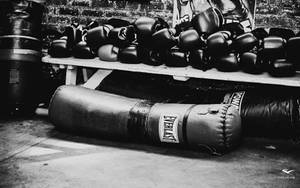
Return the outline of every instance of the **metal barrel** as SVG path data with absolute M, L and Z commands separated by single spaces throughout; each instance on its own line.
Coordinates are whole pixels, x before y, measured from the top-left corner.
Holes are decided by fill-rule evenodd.
M 4 24 L 0 24 L 0 84 L 1 90 L 0 97 L 0 101 L 3 107 L 0 111 L 1 114 L 33 114 L 39 102 L 42 73 L 42 65 L 41 60 L 42 54 L 41 29 L 44 6 L 41 2 L 26 0 L 13 0 L 11 1 L 0 1 L 0 10 L 6 10 L 0 13 L 0 17 Z

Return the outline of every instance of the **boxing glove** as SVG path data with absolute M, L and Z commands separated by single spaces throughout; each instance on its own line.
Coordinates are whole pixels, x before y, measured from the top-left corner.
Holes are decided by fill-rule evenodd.
M 274 91 L 266 92 L 259 92 L 255 91 L 251 92 L 246 92 L 242 91 L 240 92 L 236 92 L 225 95 L 223 103 L 232 105 L 236 107 L 240 114 L 242 121 L 242 129 L 245 136 L 257 137 L 272 138 L 292 138 L 299 137 L 299 99 L 296 98 L 289 93 L 284 94 L 282 93 L 277 93 L 277 95 L 274 95 Z
M 48 53 L 51 57 L 58 58 L 64 58 L 69 57 L 71 56 L 71 52 L 67 47 L 67 40 L 61 39 L 57 39 L 59 40 L 55 40 L 52 42 L 48 51 Z
M 90 48 L 91 47 L 88 47 L 86 42 L 84 41 L 82 41 L 80 42 L 73 47 L 72 52 L 73 57 L 77 58 L 86 59 L 91 59 L 95 57 Z
M 225 31 L 229 31 L 231 33 L 231 37 L 232 39 L 236 38 L 236 37 L 241 35 L 245 33 L 244 27 L 239 23 L 238 22 L 234 22 L 232 23 L 227 23 L 222 25 L 220 29 L 221 30 Z
M 214 56 L 215 57 L 217 56 L 221 56 L 230 52 L 231 50 L 231 41 L 227 39 L 227 35 L 222 32 L 218 32 L 211 34 L 207 39 L 207 51 L 210 56 Z
M 290 30 L 292 29 L 282 28 L 273 28 L 275 27 L 269 29 L 269 36 L 273 36 L 280 37 L 286 40 L 288 40 L 290 38 L 295 37 L 295 35 L 294 31 Z
M 176 45 L 177 45 L 178 41 L 176 37 L 175 38 L 175 33 L 176 31 L 174 29 L 164 28 L 156 32 L 152 35 L 153 49 L 158 50 L 165 50 L 170 49 Z
M 142 63 L 145 64 L 153 66 L 158 66 L 164 64 L 165 60 L 166 62 L 165 54 L 166 54 L 165 50 L 151 50 L 142 46 L 138 45 L 137 47 L 139 58 L 140 58 Z
M 166 52 L 165 56 L 166 62 L 165 60 L 165 65 L 169 67 L 184 67 L 188 66 L 188 62 L 187 53 L 175 47 L 168 51 Z
M 196 15 L 192 18 L 191 23 L 192 26 L 198 33 L 200 35 L 206 34 L 207 35 L 211 34 L 215 32 L 219 29 L 222 24 L 223 20 L 220 20 L 219 16 L 220 16 L 216 11 L 216 9 L 211 7 L 206 10 Z
M 270 62 L 276 59 L 280 59 L 285 58 L 285 41 L 283 38 L 279 37 L 271 37 L 271 36 L 263 39 L 261 50 L 260 48 L 258 52 L 259 57 L 263 60 L 263 62 L 267 67 L 270 63 Z
M 271 76 L 276 77 L 290 77 L 294 76 L 296 72 L 293 63 L 288 62 L 286 59 L 277 59 L 273 61 L 272 61 L 270 65 L 269 71 L 268 71 Z
M 169 26 L 167 22 L 162 19 L 158 17 L 153 18 L 147 17 L 140 17 L 134 21 L 134 26 L 136 31 L 137 37 L 137 41 L 139 45 L 141 45 L 151 48 L 153 47 L 152 40 L 152 35 L 156 32 L 164 28 L 169 28 Z
M 109 25 L 103 25 L 96 27 L 89 30 L 88 30 L 85 38 L 86 38 L 87 45 L 92 49 L 92 51 L 96 54 L 100 46 L 104 45 L 109 43 L 108 36 L 108 35 L 110 31 L 113 27 Z
M 256 37 L 251 33 L 244 33 L 244 34 L 237 36 L 235 40 L 233 42 L 232 47 L 234 50 L 236 52 L 240 54 L 246 52 L 247 52 L 253 49 L 258 46 L 258 41 Z
M 130 45 L 135 39 L 135 33 L 134 28 L 131 24 L 131 26 L 124 27 L 114 28 L 109 31 L 108 38 L 111 44 L 112 44 L 120 48 L 123 48 Z
M 257 28 L 251 31 L 251 32 L 258 40 L 262 40 L 267 37 L 269 36 L 269 35 L 268 31 L 264 28 L 260 27 L 261 28 Z
M 196 50 L 191 50 L 188 57 L 189 63 L 192 67 L 205 71 L 211 68 L 213 68 L 209 65 L 208 60 L 208 58 L 203 49 L 194 49 Z
M 106 24 L 109 25 L 110 25 L 114 28 L 126 27 L 130 25 L 131 25 L 129 21 L 123 19 L 117 18 L 112 18 L 108 19 Z
M 72 49 L 76 44 L 82 40 L 82 31 L 79 29 L 77 24 L 75 23 L 71 24 L 73 25 L 67 26 L 66 27 L 64 33 L 63 31 L 63 36 L 67 36 L 67 48 L 71 50 L 72 50 Z
M 230 150 L 237 146 L 240 142 L 241 136 L 241 119 L 235 107 L 225 104 L 200 105 L 192 104 L 160 103 L 154 103 L 150 101 L 140 99 L 130 98 L 76 86 L 61 86 L 56 91 L 51 100 L 49 107 L 49 117 L 52 123 L 60 130 L 78 132 L 93 133 L 101 138 L 116 138 L 119 140 L 131 140 L 161 144 L 177 144 L 199 149 L 205 148 L 214 153 L 225 152 Z
M 286 46 L 286 57 L 288 61 L 289 62 L 294 64 L 296 69 L 299 70 L 300 70 L 300 51 L 299 53 L 300 45 L 300 36 L 298 37 L 293 37 L 288 40 Z
M 216 69 L 223 72 L 232 72 L 237 71 L 241 68 L 239 68 L 239 64 L 238 59 L 235 53 L 229 53 L 219 57 L 211 57 L 211 61 L 213 64 Z
M 239 61 L 240 67 L 244 72 L 252 74 L 259 74 L 263 72 L 264 71 L 262 63 L 262 61 L 260 61 L 256 54 L 251 52 L 246 52 L 240 55 L 240 63 Z
M 200 49 L 201 47 L 201 41 L 199 35 L 196 30 L 192 29 L 188 30 L 187 30 L 180 33 L 178 43 L 178 47 L 183 51 L 188 51 L 196 49 Z
M 130 64 L 136 64 L 141 63 L 141 61 L 138 54 L 138 49 L 136 45 L 130 45 L 130 46 L 120 49 L 118 54 L 118 58 L 121 63 Z
M 106 44 L 102 46 L 98 49 L 98 53 L 97 53 L 100 60 L 113 62 L 118 61 L 118 58 L 119 48 L 111 44 Z

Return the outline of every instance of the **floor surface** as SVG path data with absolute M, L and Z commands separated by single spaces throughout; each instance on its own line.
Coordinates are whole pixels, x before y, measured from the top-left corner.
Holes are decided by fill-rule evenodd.
M 274 140 L 251 138 L 244 139 L 241 145 L 235 150 L 222 156 L 212 155 L 208 152 L 187 150 L 175 148 L 169 148 L 133 143 L 124 143 L 68 134 L 57 131 L 45 116 L 38 115 L 29 119 L 20 118 L 11 120 L 0 120 L 0 187 L 27 187 L 31 188 L 40 187 L 85 187 L 128 187 L 132 188 L 155 187 L 230 187 L 296 187 L 300 188 L 300 143 L 289 140 Z

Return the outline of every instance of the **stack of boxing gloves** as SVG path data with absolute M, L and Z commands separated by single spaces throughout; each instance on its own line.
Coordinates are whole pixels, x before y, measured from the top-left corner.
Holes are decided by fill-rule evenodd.
M 74 26 L 67 26 L 64 33 L 66 35 L 60 39 L 53 41 L 48 53 L 54 57 L 66 57 L 73 56 L 79 58 L 93 58 L 97 56 L 104 61 L 120 61 L 121 63 L 134 64 L 142 63 L 156 66 L 164 64 L 170 67 L 182 67 L 191 66 L 204 71 L 213 68 L 226 72 L 231 72 L 240 70 L 252 74 L 259 74 L 263 72 L 267 72 L 274 76 L 293 76 L 300 67 L 298 64 L 299 54 L 297 50 L 300 46 L 300 34 L 295 34 L 292 30 L 281 28 L 256 28 L 250 32 L 246 32 L 240 23 L 224 23 L 222 15 L 216 8 L 210 8 L 193 17 L 191 21 L 183 26 L 177 24 L 174 28 L 170 28 L 167 22 L 158 17 L 140 17 L 131 23 L 127 21 L 119 19 L 111 19 L 106 24 L 100 25 L 94 22 L 86 26 L 84 30 Z

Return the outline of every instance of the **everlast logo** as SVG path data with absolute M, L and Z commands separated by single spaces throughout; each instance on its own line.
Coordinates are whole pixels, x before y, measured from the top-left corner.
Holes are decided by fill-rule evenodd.
M 178 116 L 176 115 L 162 115 L 160 119 L 159 126 L 159 130 L 160 140 L 163 142 L 175 143 L 179 143 L 177 131 L 178 123 Z
M 228 95 L 230 95 L 229 100 L 228 97 L 229 96 L 225 96 L 224 102 L 228 104 L 230 104 L 235 107 L 236 107 L 236 108 L 240 113 L 243 98 L 245 94 L 245 92 L 244 91 L 240 92 L 236 92 Z

